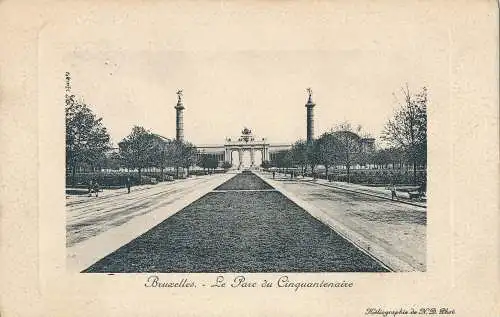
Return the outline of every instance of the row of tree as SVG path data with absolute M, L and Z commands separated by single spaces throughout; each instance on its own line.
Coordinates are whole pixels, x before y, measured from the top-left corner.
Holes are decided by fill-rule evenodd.
M 315 167 L 323 164 L 327 179 L 329 171 L 332 167 L 343 166 L 346 170 L 348 182 L 350 179 L 350 171 L 352 166 L 358 164 L 364 166 L 368 164 L 380 166 L 395 165 L 411 164 L 413 168 L 413 183 L 417 182 L 417 166 L 425 167 L 427 162 L 427 90 L 425 86 L 418 93 L 412 94 L 407 86 L 401 90 L 404 101 L 398 101 L 399 106 L 395 111 L 394 115 L 386 124 L 382 133 L 382 140 L 386 142 L 382 148 L 372 149 L 363 146 L 363 142 L 369 135 L 363 133 L 360 126 L 354 128 L 350 123 L 344 123 L 325 133 L 311 143 L 301 140 L 294 143 L 291 150 L 277 153 L 272 162 L 264 162 L 263 167 L 273 166 L 280 167 L 296 167 L 301 168 L 304 174 L 307 168 L 314 173 Z
M 74 183 L 76 171 L 82 168 L 88 171 L 100 170 L 104 168 L 118 169 L 122 167 L 137 170 L 140 178 L 142 171 L 146 168 L 154 167 L 160 169 L 161 173 L 168 167 L 174 167 L 179 175 L 179 168 L 186 168 L 189 174 L 189 168 L 197 163 L 206 168 L 216 168 L 218 163 L 206 155 L 202 155 L 199 163 L 196 147 L 192 144 L 164 138 L 138 126 L 133 127 L 131 133 L 118 143 L 118 151 L 112 149 L 109 134 L 101 119 L 97 117 L 83 100 L 76 97 L 71 91 L 71 79 L 70 74 L 66 73 L 65 111 L 66 115 L 66 169 L 71 172 Z
M 126 167 L 132 169 L 136 169 L 141 177 L 141 173 L 144 168 L 154 167 L 160 169 L 162 175 L 166 167 L 175 167 L 177 171 L 177 176 L 179 176 L 179 168 L 186 168 L 189 173 L 189 168 L 197 162 L 197 151 L 195 146 L 188 142 L 182 142 L 175 140 L 171 140 L 152 133 L 142 127 L 134 126 L 131 133 L 120 142 L 118 143 L 119 149 L 118 156 L 121 162 L 122 167 Z
M 349 182 L 351 166 L 358 164 L 362 165 L 373 164 L 381 166 L 398 162 L 400 166 L 404 163 L 413 165 L 414 182 L 416 180 L 417 166 L 426 166 L 427 152 L 427 88 L 422 88 L 418 93 L 412 94 L 407 86 L 401 89 L 402 101 L 395 96 L 399 103 L 393 117 L 387 123 L 382 133 L 382 140 L 386 142 L 385 146 L 375 151 L 364 151 L 362 142 L 368 135 L 362 133 L 360 126 L 354 128 L 350 123 L 344 123 L 325 133 L 311 143 L 302 140 L 296 141 L 291 150 L 278 153 L 272 162 L 263 162 L 263 167 L 271 166 L 286 167 L 300 167 L 304 173 L 308 167 L 313 173 L 317 165 L 324 165 L 327 176 L 331 167 L 345 166 Z M 66 158 L 67 170 L 71 171 L 73 179 L 78 168 L 83 167 L 89 170 L 100 169 L 104 167 L 113 168 L 125 167 L 138 170 L 140 176 L 143 168 L 156 167 L 162 171 L 168 167 L 174 167 L 179 173 L 179 167 L 188 169 L 196 164 L 206 169 L 216 169 L 219 162 L 209 154 L 198 155 L 194 144 L 164 138 L 138 126 L 133 127 L 132 132 L 118 144 L 118 151 L 112 151 L 109 134 L 102 121 L 91 111 L 89 106 L 81 99 L 77 99 L 71 91 L 71 74 L 66 73 L 65 111 L 66 115 Z M 226 163 L 224 168 L 229 168 L 230 164 Z
M 291 150 L 277 153 L 274 160 L 269 165 L 280 167 L 297 167 L 301 169 L 304 174 L 308 168 L 313 173 L 317 165 L 324 166 L 327 179 L 330 168 L 341 165 L 345 166 L 349 179 L 351 166 L 356 163 L 365 160 L 367 153 L 362 150 L 361 126 L 354 128 L 350 123 L 343 123 L 323 134 L 318 138 L 311 142 L 300 140 L 294 143 Z

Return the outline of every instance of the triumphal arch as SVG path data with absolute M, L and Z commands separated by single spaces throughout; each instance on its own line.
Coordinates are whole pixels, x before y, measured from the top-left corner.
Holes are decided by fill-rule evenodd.
M 261 161 L 270 161 L 277 152 L 290 149 L 292 144 L 278 144 L 272 144 L 268 142 L 266 138 L 259 137 L 255 136 L 251 130 L 245 127 L 241 132 L 240 136 L 235 138 L 226 137 L 224 144 L 216 145 L 198 145 L 197 147 L 199 155 L 208 154 L 214 156 L 220 163 L 227 162 L 231 163 L 233 167 L 240 169 L 242 168 L 243 156 L 245 152 L 250 152 L 250 164 L 249 168 L 259 167 L 260 163 L 256 162 L 256 153 L 260 152 Z M 238 157 L 238 166 L 235 167 L 234 160 L 236 154 Z

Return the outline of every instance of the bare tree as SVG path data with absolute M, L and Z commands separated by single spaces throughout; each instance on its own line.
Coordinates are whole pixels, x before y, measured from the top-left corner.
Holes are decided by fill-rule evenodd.
M 413 166 L 413 183 L 417 184 L 417 163 L 426 164 L 427 140 L 427 88 L 423 87 L 421 91 L 416 94 L 412 94 L 407 85 L 400 90 L 405 101 L 401 102 L 396 98 L 399 104 L 399 108 L 395 112 L 394 117 L 387 122 L 381 137 L 394 147 L 401 148 L 407 155 L 410 159 Z

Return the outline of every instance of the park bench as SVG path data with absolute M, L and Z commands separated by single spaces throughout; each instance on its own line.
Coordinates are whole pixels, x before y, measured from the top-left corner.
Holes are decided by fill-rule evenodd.
M 415 192 L 408 192 L 410 200 L 411 199 L 416 199 L 420 198 L 423 194 L 417 191 L 413 191 Z
M 410 200 L 414 199 L 418 199 L 425 195 L 424 194 L 424 193 L 421 186 L 408 187 L 400 190 L 407 192 Z

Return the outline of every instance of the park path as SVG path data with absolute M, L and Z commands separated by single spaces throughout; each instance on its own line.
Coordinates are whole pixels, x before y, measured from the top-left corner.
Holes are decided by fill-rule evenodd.
M 121 272 L 384 272 L 388 271 L 384 266 L 346 240 L 254 174 L 244 173 L 237 175 L 165 220 L 150 230 L 88 267 L 84 272 L 116 273 Z
M 126 189 L 106 190 L 97 197 L 84 195 L 68 198 L 66 204 L 66 221 L 67 243 L 68 247 L 115 227 L 119 226 L 134 218 L 148 213 L 152 210 L 166 206 L 188 194 L 200 186 L 204 186 L 211 180 L 210 176 L 185 179 L 173 183 L 165 182 L 154 185 L 133 187 L 130 194 L 126 194 Z
M 165 182 L 154 185 L 132 187 L 132 192 L 128 195 L 126 189 L 106 190 L 97 197 L 77 196 L 68 197 L 66 201 L 66 231 L 68 266 L 69 270 L 81 270 L 141 234 L 145 232 L 184 207 L 234 176 L 233 174 L 214 174 L 170 182 Z
M 349 187 L 349 191 L 323 185 L 317 181 L 308 178 L 304 179 L 300 178 L 291 179 L 283 174 L 276 174 L 274 181 L 271 173 L 260 173 L 259 175 L 265 179 L 303 207 L 342 234 L 396 271 L 426 271 L 426 233 L 427 213 L 425 208 L 410 205 L 366 194 L 362 191 L 356 192 L 356 187 Z

